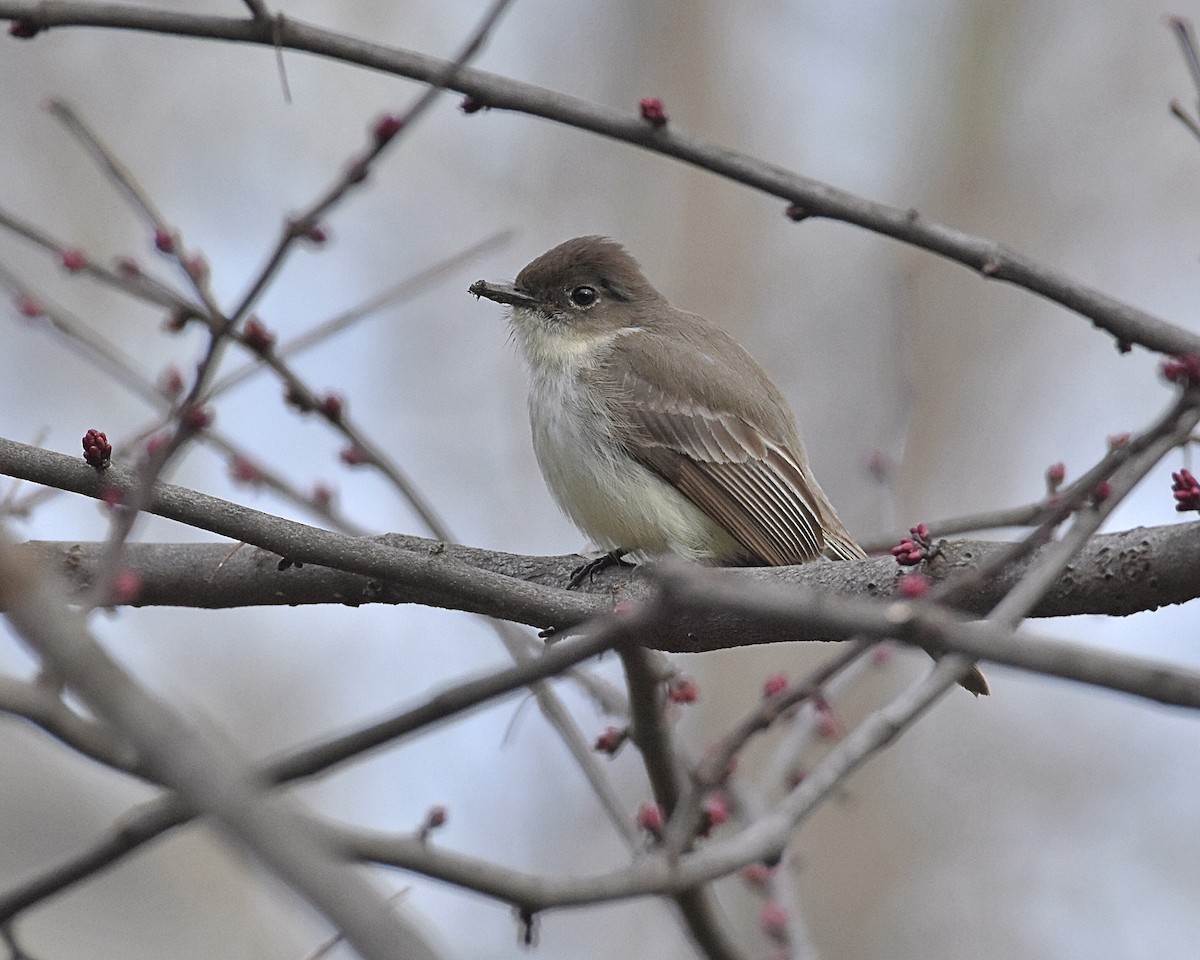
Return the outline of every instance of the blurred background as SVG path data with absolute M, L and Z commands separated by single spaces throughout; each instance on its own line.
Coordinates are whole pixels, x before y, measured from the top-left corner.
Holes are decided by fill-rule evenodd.
M 673 303 L 717 319 L 765 364 L 796 408 L 817 474 L 851 529 L 864 537 L 1042 497 L 1044 468 L 1061 459 L 1076 476 L 1105 451 L 1106 436 L 1145 426 L 1170 399 L 1144 350 L 1122 356 L 1078 316 L 923 253 L 840 223 L 787 221 L 783 203 L 659 157 L 543 121 L 492 110 L 467 116 L 447 94 L 328 219 L 328 244 L 296 251 L 257 312 L 284 340 L 500 229 L 513 236 L 422 295 L 382 311 L 295 362 L 312 387 L 343 393 L 350 413 L 405 466 L 464 543 L 516 552 L 563 553 L 583 543 L 545 491 L 528 440 L 523 373 L 498 308 L 466 294 L 472 280 L 512 278 L 527 261 L 565 238 L 596 232 L 622 240 Z M 1192 327 L 1200 279 L 1200 143 L 1167 113 L 1169 99 L 1196 100 L 1164 13 L 1200 16 L 1196 0 L 1169 9 L 1130 0 L 864 0 L 775 2 L 515 0 L 475 65 L 623 110 L 658 95 L 675 126 L 835 185 L 993 239 L 1151 312 Z M 785 869 L 820 958 L 1192 957 L 1200 934 L 1200 835 L 1196 834 L 1200 718 L 1110 693 L 992 668 L 990 700 L 953 693 L 798 831 Z M 133 171 L 190 248 L 203 250 L 224 303 L 234 302 L 271 248 L 285 214 L 305 208 L 365 143 L 373 119 L 410 103 L 416 84 L 303 55 L 284 53 L 290 105 L 269 49 L 96 30 L 63 29 L 0 45 L 0 205 L 104 261 L 124 254 L 171 278 L 139 218 L 42 107 L 48 96 L 67 98 Z M 506 659 L 486 624 L 436 610 L 368 608 L 127 611 L 96 617 L 95 629 L 121 660 L 188 715 L 210 719 L 256 757 L 348 727 Z M 414 829 L 434 803 L 450 811 L 436 842 L 516 867 L 556 874 L 617 866 L 626 852 L 557 737 L 532 705 L 517 697 L 385 752 L 300 792 L 327 815 L 382 828 Z M 328 932 L 284 887 L 193 826 L 20 918 L 21 942 L 38 957 L 305 958 Z M 82 848 L 148 792 L 73 755 L 19 721 L 0 721 L 0 887 L 7 888 Z M 0 303 L 0 435 L 75 454 L 87 428 L 104 429 L 117 447 L 154 417 L 151 408 L 8 303 Z M 327 482 L 348 515 L 374 531 L 426 532 L 382 479 L 338 462 L 342 441 L 320 422 L 283 408 L 279 384 L 261 373 L 217 404 L 216 423 L 305 490 Z M 53 258 L 3 233 L 0 260 L 137 360 L 149 376 L 196 363 L 201 338 L 163 333 L 161 313 L 65 272 Z M 272 10 L 385 44 L 450 56 L 483 13 L 485 3 L 284 0 Z M 546 959 L 693 955 L 667 906 L 641 901 L 545 915 L 535 955 Z M 755 702 L 768 673 L 802 671 L 814 652 L 779 646 L 683 660 L 701 695 L 679 718 L 681 736 L 699 750 Z M 450 957 L 519 956 L 517 924 L 505 906 L 406 875 L 378 872 Z M 1081 618 L 1037 625 L 1060 637 L 1200 665 L 1196 604 L 1120 620 Z M 16 527 L 22 538 L 92 540 L 105 536 L 105 517 L 94 503 L 60 494 Z M 177 482 L 306 521 L 307 514 L 233 480 L 221 458 L 196 448 L 173 474 Z M 1187 462 L 1178 454 L 1116 512 L 1111 529 L 1173 522 L 1168 472 Z M 861 678 L 840 708 L 851 718 L 916 677 L 928 661 L 904 656 Z M 754 931 L 759 907 L 734 879 L 721 889 L 751 957 L 770 954 Z M 609 765 L 631 814 L 650 792 L 629 750 Z M 557 687 L 589 738 L 610 722 L 571 687 Z M 27 676 L 33 665 L 0 623 L 0 668 Z M 139 536 L 176 541 L 200 534 L 155 520 Z M 894 465 L 882 484 L 866 466 L 877 453 Z M 213 0 L 204 11 L 244 16 L 240 3 Z

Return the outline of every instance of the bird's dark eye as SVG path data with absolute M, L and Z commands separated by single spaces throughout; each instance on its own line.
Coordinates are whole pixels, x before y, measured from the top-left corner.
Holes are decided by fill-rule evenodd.
M 570 292 L 570 300 L 577 306 L 585 308 L 589 307 L 595 303 L 598 297 L 596 290 L 590 286 L 583 285 L 575 288 Z

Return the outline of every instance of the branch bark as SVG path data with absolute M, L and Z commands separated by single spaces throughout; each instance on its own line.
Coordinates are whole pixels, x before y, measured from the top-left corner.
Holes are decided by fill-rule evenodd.
M 507 604 L 482 602 L 477 596 L 458 597 L 403 580 L 385 580 L 386 565 L 370 576 L 313 564 L 279 571 L 279 555 L 264 549 L 223 543 L 134 543 L 127 546 L 125 564 L 138 575 L 142 587 L 132 605 L 220 609 L 254 606 L 317 604 L 418 603 L 502 617 L 513 612 Z M 1033 611 L 1036 618 L 1096 614 L 1123 616 L 1195 599 L 1200 593 L 1200 580 L 1193 574 L 1200 557 L 1200 521 L 1095 535 Z M 394 550 L 423 559 L 433 567 L 444 562 L 540 589 L 512 618 L 532 626 L 570 626 L 622 602 L 646 600 L 655 588 L 642 571 L 609 570 L 580 592 L 561 589 L 583 558 L 578 555 L 528 556 L 450 544 L 409 535 L 390 534 L 362 540 L 377 551 Z M 851 563 L 819 562 L 798 567 L 734 569 L 728 573 L 754 583 L 774 583 L 861 597 L 890 598 L 900 574 L 893 558 L 887 557 Z M 805 634 L 783 637 L 740 621 L 722 618 L 710 623 L 682 620 L 673 632 L 656 637 L 659 649 L 692 652 L 789 640 L 815 640 L 824 638 Z M 102 557 L 101 543 L 38 541 L 27 546 L 57 564 L 79 591 L 86 590 Z M 994 541 L 946 541 L 927 573 L 941 582 L 973 570 L 1009 545 Z M 981 614 L 996 604 L 1040 555 L 1040 551 L 967 592 L 955 605 L 964 612 Z

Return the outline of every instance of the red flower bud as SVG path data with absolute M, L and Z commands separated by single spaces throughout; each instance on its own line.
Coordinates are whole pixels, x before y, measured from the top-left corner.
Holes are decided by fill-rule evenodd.
M 326 484 L 319 483 L 314 486 L 313 491 L 310 497 L 311 502 L 319 509 L 327 509 L 332 505 L 334 497 L 334 492 L 332 488 Z
M 336 394 L 328 393 L 320 398 L 318 404 L 318 408 L 322 414 L 326 416 L 332 422 L 337 423 L 341 421 L 344 411 L 344 402 L 342 398 Z
M 199 284 L 204 282 L 209 278 L 210 269 L 206 258 L 201 254 L 197 253 L 187 258 L 185 262 L 185 269 L 194 282 Z
M 1185 353 L 1164 362 L 1161 368 L 1164 378 L 1183 387 L 1200 385 L 1200 354 L 1192 353 Z
M 192 431 L 199 431 L 208 427 L 212 421 L 212 416 L 208 409 L 201 405 L 193 405 L 186 408 L 183 412 L 181 420 L 182 424 Z
M 693 678 L 684 675 L 675 678 L 669 682 L 667 691 L 669 700 L 673 703 L 680 704 L 689 704 L 695 702 L 698 698 L 698 688 Z
M 664 127 L 669 120 L 662 102 L 658 97 L 648 97 L 640 100 L 639 107 L 642 119 L 654 127 L 659 128 Z
M 716 794 L 705 799 L 702 808 L 704 820 L 700 834 L 707 836 L 711 830 L 727 821 L 729 817 L 729 800 L 724 794 Z
M 229 463 L 231 476 L 237 482 L 249 484 L 256 484 L 262 481 L 264 476 L 263 471 L 250 460 L 240 457 L 233 457 Z
M 436 805 L 431 807 L 426 816 L 426 824 L 431 828 L 438 828 L 445 825 L 448 819 L 448 811 L 446 807 L 442 805 Z
M 1172 474 L 1172 489 L 1176 504 L 1176 510 L 1180 512 L 1195 510 L 1200 511 L 1200 482 L 1188 469 L 1181 469 L 1180 471 Z
M 71 272 L 76 272 L 83 269 L 87 266 L 87 260 L 82 250 L 75 248 L 66 248 L 61 251 L 61 260 L 64 267 Z
M 268 352 L 275 343 L 276 337 L 261 321 L 257 315 L 251 315 L 245 322 L 242 333 L 246 346 L 258 353 L 262 354 Z
M 167 442 L 167 437 L 162 434 L 158 434 L 149 438 L 146 442 L 145 446 L 146 454 L 150 457 L 154 458 Z
M 628 731 L 610 725 L 598 736 L 593 745 L 594 750 L 611 756 L 617 753 L 628 737 Z
M 923 574 L 914 572 L 900 578 L 899 583 L 899 593 L 907 599 L 917 599 L 925 595 L 931 587 L 931 581 Z
M 9 35 L 15 38 L 22 39 L 30 39 L 37 35 L 43 28 L 39 25 L 27 20 L 16 19 L 9 24 L 8 31 Z
M 182 375 L 178 368 L 173 365 L 168 365 L 159 375 L 156 382 L 157 388 L 162 396 L 169 400 L 176 400 L 183 391 L 184 384 Z
M 134 601 L 140 592 L 142 585 L 142 578 L 135 571 L 124 569 L 118 573 L 113 583 L 113 601 L 118 604 L 128 604 Z
M 651 803 L 643 803 L 637 811 L 636 822 L 639 827 L 656 838 L 661 838 L 664 822 L 664 817 L 661 808 Z
M 764 905 L 760 914 L 760 926 L 766 934 L 777 941 L 785 939 L 789 917 L 785 908 L 776 901 L 768 901 Z
M 350 466 L 356 466 L 368 462 L 368 457 L 365 451 L 357 445 L 352 445 L 345 448 L 340 452 L 339 456 L 342 462 Z
M 103 432 L 93 429 L 89 429 L 82 438 L 83 455 L 86 463 L 98 470 L 103 470 L 109 466 L 111 460 L 112 448 Z
M 775 873 L 775 868 L 760 861 L 746 865 L 740 872 L 741 879 L 748 885 L 757 889 L 763 888 Z
M 23 316 L 30 319 L 38 318 L 44 314 L 44 309 L 40 302 L 28 295 L 23 295 L 18 298 L 16 305 L 18 312 Z

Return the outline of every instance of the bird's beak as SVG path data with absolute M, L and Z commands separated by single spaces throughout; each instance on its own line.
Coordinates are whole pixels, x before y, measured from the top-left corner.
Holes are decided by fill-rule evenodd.
M 469 288 L 469 292 L 479 297 L 484 297 L 493 301 L 515 307 L 536 308 L 539 304 L 536 299 L 518 290 L 511 283 L 494 283 L 481 280 L 472 284 Z

